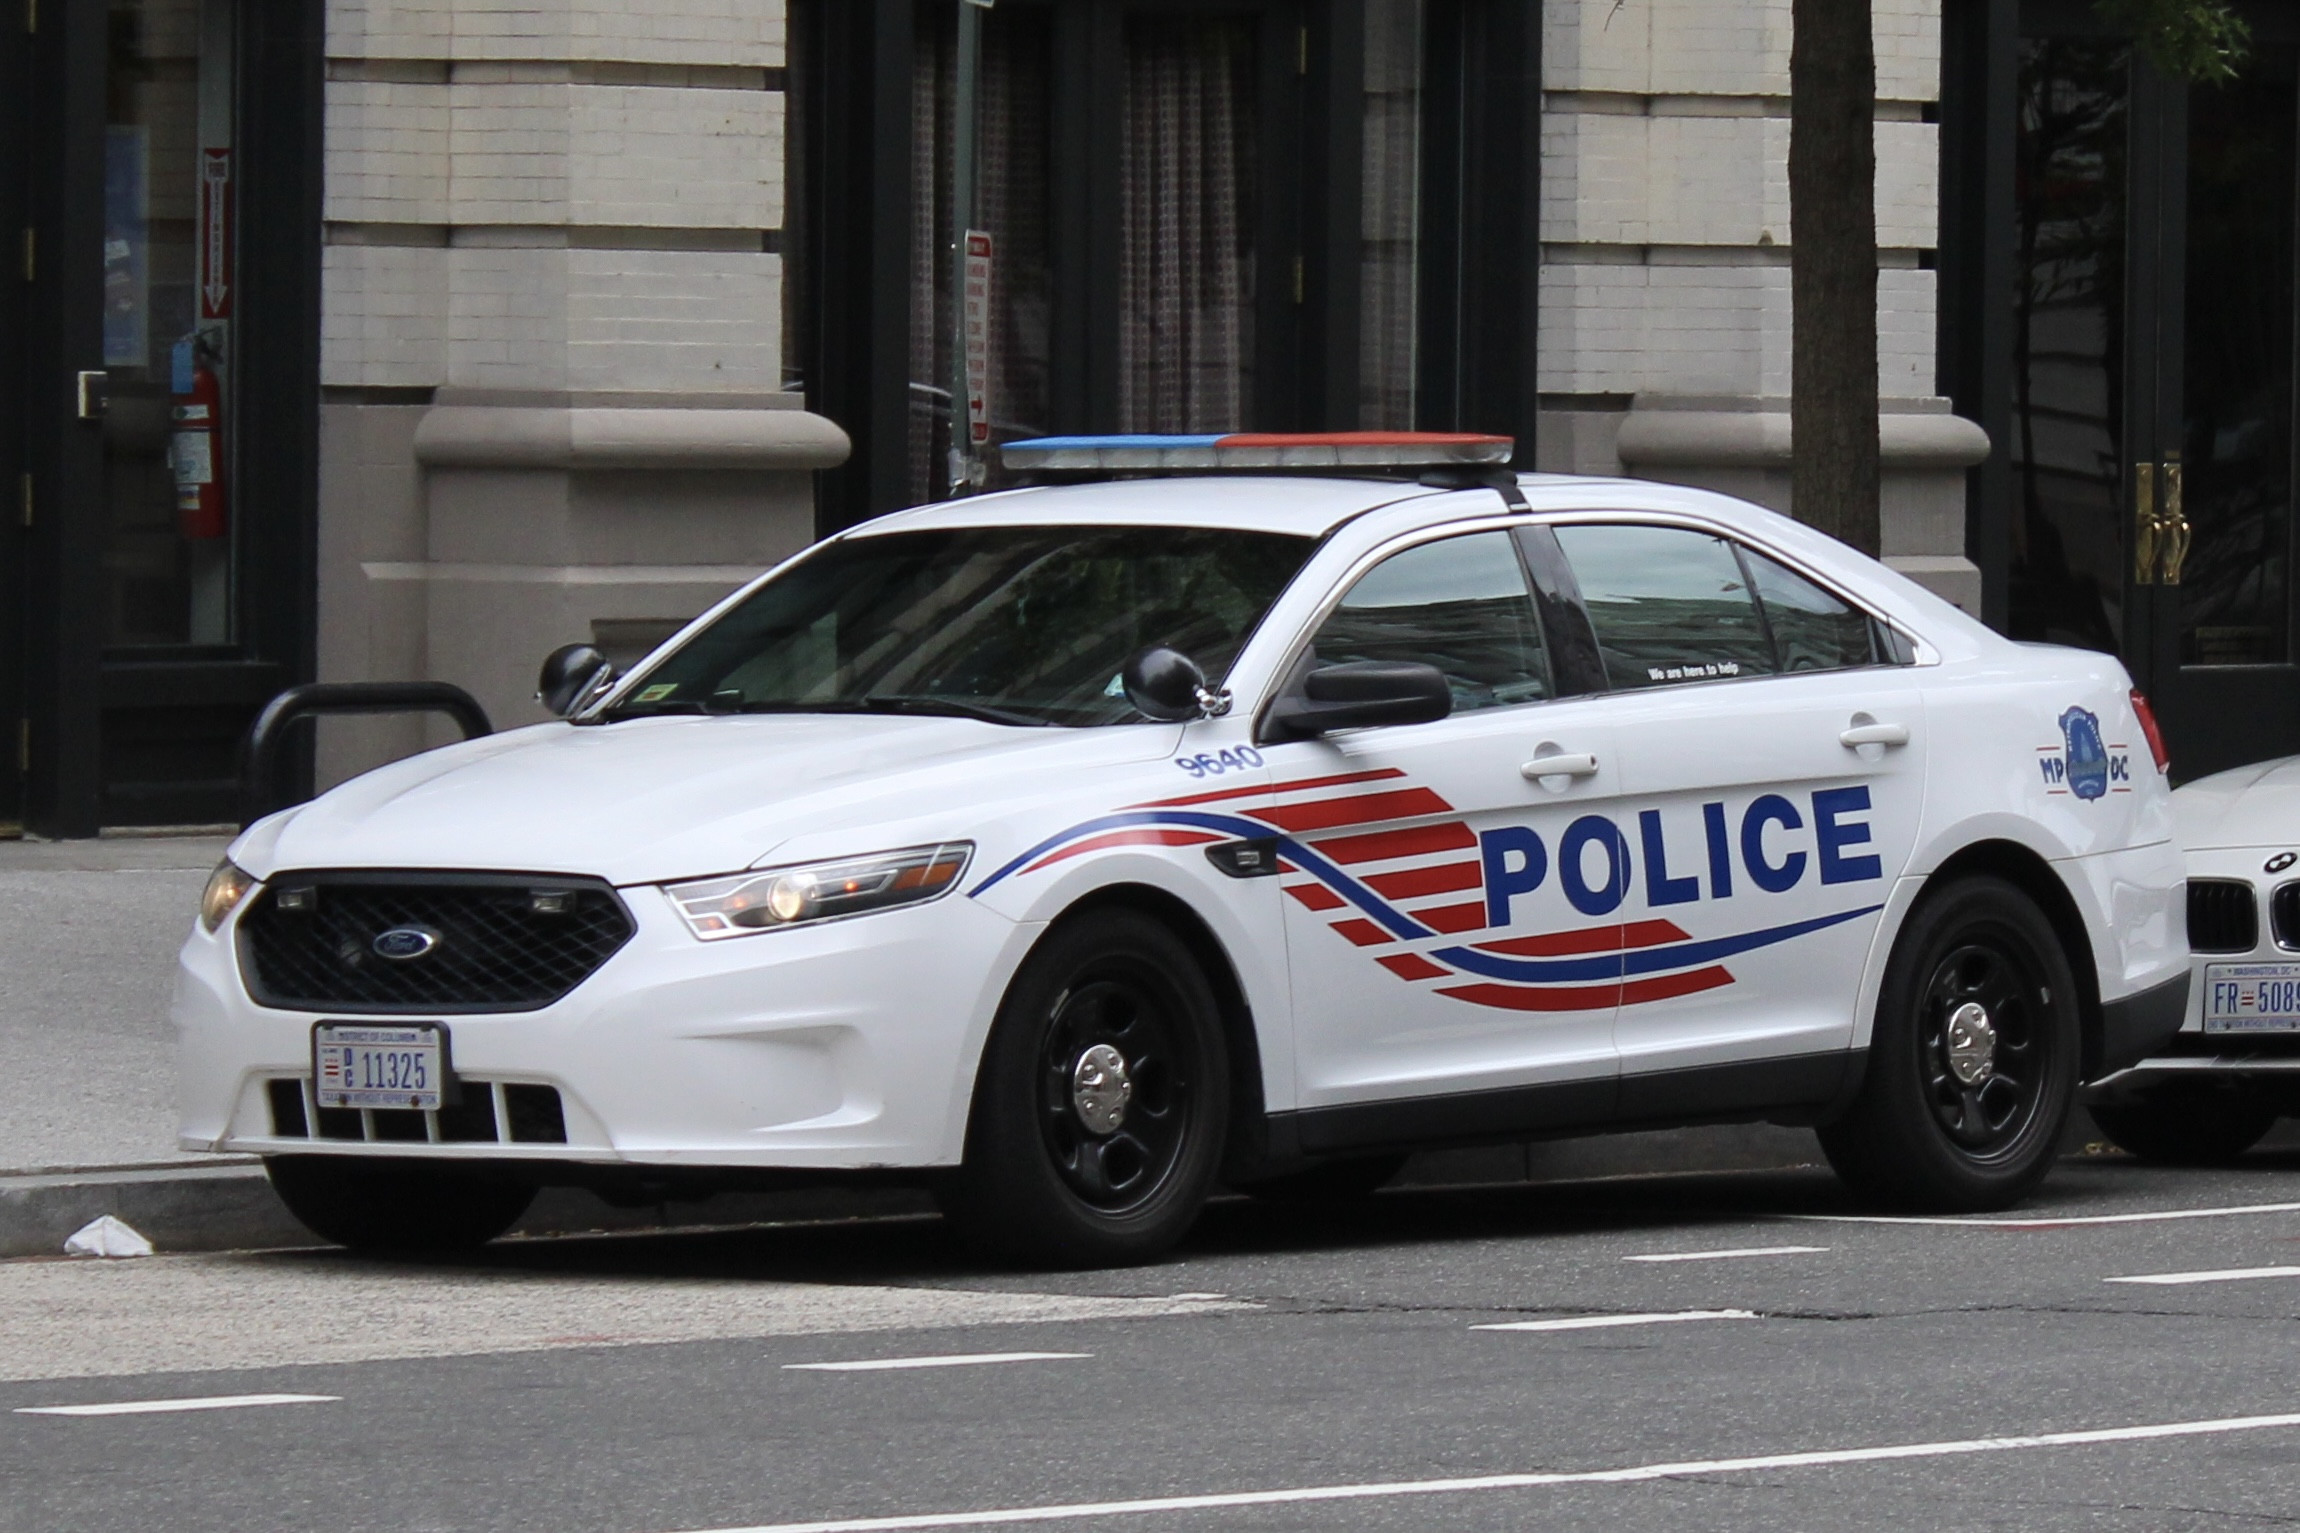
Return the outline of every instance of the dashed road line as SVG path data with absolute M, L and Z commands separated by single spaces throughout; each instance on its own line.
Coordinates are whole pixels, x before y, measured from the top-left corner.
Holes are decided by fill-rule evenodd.
M 1245 1507 L 1529 1489 L 1565 1485 L 1638 1483 L 1678 1477 L 1769 1471 L 2206 1436 L 2300 1426 L 2300 1412 L 2007 1437 L 1967 1439 L 1650 1464 L 1594 1471 L 1494 1475 L 1448 1479 L 1359 1483 L 1109 1501 L 767 1524 L 708 1530 L 712 1533 L 876 1533 L 1049 1522 Z
M 1556 1332 L 1702 1321 L 1756 1319 L 1756 1312 L 1738 1309 L 1659 1313 L 1604 1315 L 1472 1325 L 1471 1330 L 1506 1332 Z
M 1793 1214 L 1777 1216 L 1790 1221 L 1809 1222 L 1931 1226 L 2026 1230 L 2247 1216 L 2300 1212 L 2300 1202 L 2166 1210 L 2105 1215 L 2003 1219 L 1937 1216 Z
M 1092 1354 L 1073 1352 L 1046 1352 L 1010 1352 L 784 1364 L 782 1368 L 792 1371 L 856 1372 L 922 1369 L 1089 1358 Z
M 2167 1286 L 2229 1282 L 2259 1279 L 2300 1277 L 2300 1265 L 2165 1273 L 2110 1277 L 2103 1281 L 2114 1283 Z
M 1622 1260 L 1643 1263 L 1671 1263 L 1825 1253 L 1829 1248 L 1803 1245 L 1782 1246 L 1628 1255 Z
M 14 1408 L 13 1414 L 73 1417 L 90 1417 L 202 1411 L 297 1404 L 338 1402 L 342 1397 L 326 1395 L 285 1394 L 252 1394 L 245 1395 L 187 1398 L 74 1405 Z

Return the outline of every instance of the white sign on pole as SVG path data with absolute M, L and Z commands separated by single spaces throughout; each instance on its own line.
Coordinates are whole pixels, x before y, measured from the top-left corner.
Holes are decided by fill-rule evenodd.
M 990 442 L 989 385 L 989 301 L 992 267 L 992 238 L 986 231 L 968 230 L 965 235 L 965 289 L 962 306 L 966 392 L 967 438 L 970 450 L 978 452 Z

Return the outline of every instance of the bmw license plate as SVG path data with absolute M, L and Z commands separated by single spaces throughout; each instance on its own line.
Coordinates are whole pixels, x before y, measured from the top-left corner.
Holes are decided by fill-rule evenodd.
M 435 1024 L 319 1023 L 313 1033 L 314 1085 L 319 1108 L 413 1109 L 438 1110 L 442 1104 L 446 1078 L 445 1030 Z
M 2300 1031 L 2300 962 L 2207 965 L 2202 1027 L 2209 1033 L 2275 1032 Z

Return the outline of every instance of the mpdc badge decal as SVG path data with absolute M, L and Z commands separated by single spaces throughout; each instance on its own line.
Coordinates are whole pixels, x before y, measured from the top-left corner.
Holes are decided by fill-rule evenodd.
M 2098 717 L 2088 710 L 2073 705 L 2061 715 L 2058 721 L 2064 740 L 2066 784 L 2075 796 L 2083 800 L 2097 800 L 2108 792 L 2110 771 L 2108 753 L 2101 734 Z

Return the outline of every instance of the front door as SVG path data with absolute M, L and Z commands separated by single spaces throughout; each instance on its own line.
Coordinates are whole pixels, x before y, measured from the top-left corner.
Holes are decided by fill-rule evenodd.
M 2182 778 L 2300 749 L 2300 668 L 2295 648 L 2295 183 L 2300 174 L 2300 94 L 2295 87 L 2300 24 L 2276 12 L 2253 16 L 2254 45 L 2239 78 L 2222 86 L 2185 86 L 2165 76 L 2099 22 L 2091 5 L 2029 2 L 2017 51 L 2011 337 L 2009 629 L 2013 635 L 2118 652 L 2164 718 Z

